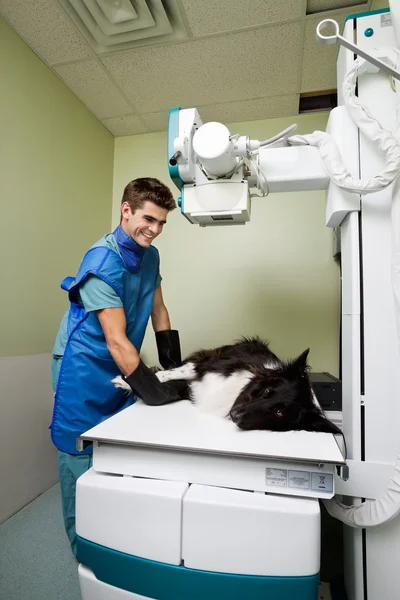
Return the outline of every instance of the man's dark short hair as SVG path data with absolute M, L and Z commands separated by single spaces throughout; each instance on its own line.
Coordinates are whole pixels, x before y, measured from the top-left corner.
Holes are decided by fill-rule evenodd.
M 132 212 L 143 207 L 143 204 L 147 201 L 149 201 L 160 207 L 165 209 L 169 212 L 176 208 L 176 202 L 169 188 L 156 178 L 139 178 L 132 181 L 125 187 L 121 203 L 128 202 Z

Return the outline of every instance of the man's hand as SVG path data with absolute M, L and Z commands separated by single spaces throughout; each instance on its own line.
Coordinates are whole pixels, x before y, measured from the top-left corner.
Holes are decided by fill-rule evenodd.
M 145 404 L 157 406 L 189 398 L 189 391 L 187 382 L 184 380 L 177 380 L 162 384 L 154 373 L 140 360 L 139 365 L 136 370 L 132 372 L 129 376 L 123 378 L 132 390 L 135 395 L 142 399 Z M 117 377 L 112 382 L 119 387 L 123 387 L 116 384 Z
M 158 352 L 159 361 L 164 369 L 172 369 L 178 367 L 182 364 L 181 352 L 179 334 L 177 330 L 165 330 L 163 331 L 159 331 L 155 333 L 156 341 Z

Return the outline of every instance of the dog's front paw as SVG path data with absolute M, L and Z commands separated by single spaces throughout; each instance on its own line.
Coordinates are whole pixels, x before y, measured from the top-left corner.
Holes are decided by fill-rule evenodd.
M 168 371 L 166 371 L 160 370 L 155 373 L 156 376 L 161 383 L 168 381 Z
M 111 380 L 111 383 L 117 388 L 122 389 L 129 392 L 130 394 L 131 390 L 131 389 L 129 385 L 121 376 L 118 376 Z

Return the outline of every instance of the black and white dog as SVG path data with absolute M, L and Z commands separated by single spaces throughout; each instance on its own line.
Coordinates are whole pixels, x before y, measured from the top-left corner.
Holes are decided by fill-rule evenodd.
M 307 364 L 308 348 L 295 360 L 282 361 L 269 349 L 268 344 L 257 338 L 250 338 L 228 345 L 209 350 L 201 350 L 192 354 L 184 360 L 181 366 L 171 370 L 159 371 L 155 374 L 162 383 L 173 380 L 186 380 L 188 384 L 190 400 L 201 410 L 223 417 L 228 417 L 240 428 L 246 430 L 267 430 L 278 431 L 301 430 L 338 434 L 342 434 L 339 428 L 327 419 L 317 402 L 313 393 L 308 374 L 309 368 Z M 113 380 L 114 385 L 130 391 L 129 387 L 120 376 Z

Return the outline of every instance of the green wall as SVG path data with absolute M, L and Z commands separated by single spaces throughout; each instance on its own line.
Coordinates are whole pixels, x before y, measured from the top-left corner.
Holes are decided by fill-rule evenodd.
M 114 199 L 113 220 L 117 225 L 122 189 L 130 179 L 146 175 L 159 177 L 173 188 L 166 166 L 166 133 L 114 139 L 75 97 L 4 22 L 0 22 L 0 55 L 2 90 L 0 97 L 1 133 L 0 154 L 2 171 L 1 184 L 1 314 L 0 356 L 46 353 L 51 350 L 61 315 L 67 305 L 66 294 L 59 289 L 61 277 L 75 274 L 84 251 L 110 227 L 112 194 Z M 339 272 L 332 258 L 332 237 L 324 222 L 325 204 L 323 191 L 311 193 L 279 194 L 253 201 L 252 220 L 246 227 L 206 229 L 190 226 L 177 210 L 171 214 L 165 232 L 157 243 L 161 252 L 164 293 L 174 325 L 180 329 L 184 354 L 200 347 L 226 343 L 241 335 L 259 334 L 271 339 L 273 349 L 284 356 L 292 356 L 310 346 L 312 368 L 337 373 L 339 334 Z M 294 118 L 234 124 L 232 131 L 263 139 L 286 127 Z M 296 116 L 300 133 L 326 128 L 327 114 Z M 144 358 L 151 363 L 157 360 L 150 326 L 144 346 Z
M 0 220 L 1 310 L 0 356 L 12 356 L 50 352 L 62 313 L 67 305 L 66 294 L 59 289 L 60 280 L 67 275 L 74 275 L 85 250 L 110 227 L 112 190 L 114 138 L 47 67 L 4 22 L 0 19 L 0 69 L 1 83 L 0 106 L 0 159 L 1 171 L 0 184 L 1 216 Z

